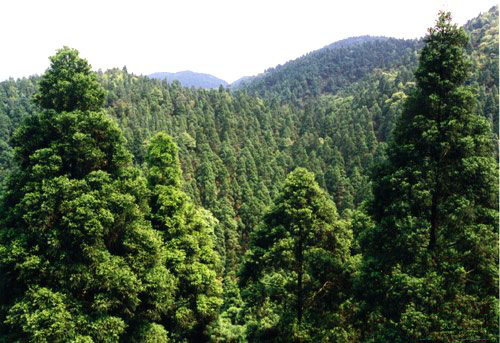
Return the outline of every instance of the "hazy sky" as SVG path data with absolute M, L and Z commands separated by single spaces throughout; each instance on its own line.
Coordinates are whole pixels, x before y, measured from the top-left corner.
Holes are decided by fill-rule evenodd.
M 78 49 L 83 57 L 87 58 L 95 70 L 127 66 L 129 72 L 141 74 L 163 71 L 173 72 L 187 70 L 209 73 L 231 82 L 245 75 L 253 75 L 341 39 L 361 35 L 381 35 L 402 38 L 414 38 L 424 36 L 427 28 L 433 25 L 440 8 L 451 11 L 456 22 L 462 24 L 496 4 L 497 0 L 367 0 L 318 1 L 270 0 L 199 0 L 156 1 L 72 0 L 0 0 L 0 30 L 1 34 L 0 80 L 43 73 L 49 64 L 48 57 L 64 45 Z

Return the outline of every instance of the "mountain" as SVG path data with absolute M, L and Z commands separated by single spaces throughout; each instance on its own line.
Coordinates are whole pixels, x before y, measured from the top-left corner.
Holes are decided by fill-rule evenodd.
M 411 75 L 417 62 L 417 52 L 422 46 L 422 40 L 411 40 L 363 36 L 337 42 L 276 67 L 270 69 L 239 87 L 255 95 L 262 96 L 274 95 L 284 102 L 301 105 L 306 98 L 315 97 L 322 94 L 336 94 L 340 91 L 366 78 L 375 70 L 406 70 L 407 74 Z
M 400 79 L 411 81 L 417 64 L 418 52 L 423 45 L 422 39 L 407 40 L 384 37 L 360 36 L 338 41 L 286 63 L 267 70 L 263 73 L 238 84 L 237 89 L 243 89 L 251 94 L 263 97 L 279 99 L 283 103 L 287 103 L 302 106 L 309 100 L 325 94 L 336 95 L 358 86 L 378 71 L 397 74 Z M 492 119 L 494 127 L 498 127 L 498 114 L 494 110 L 498 108 L 492 105 L 498 102 L 498 7 L 494 6 L 488 11 L 469 21 L 463 27 L 470 37 L 468 51 L 474 66 L 471 81 L 476 83 L 481 103 L 488 103 L 489 108 L 486 116 Z M 486 100 L 487 96 L 496 100 Z
M 363 35 L 363 36 L 352 37 L 340 40 L 330 44 L 324 47 L 323 49 L 329 49 L 342 48 L 349 47 L 360 44 L 368 42 L 371 42 L 383 40 L 388 40 L 389 38 L 388 37 L 378 36 Z
M 256 77 L 254 76 L 243 76 L 230 84 L 230 88 L 233 89 L 237 89 L 243 86 L 243 84 L 247 83 L 254 79 Z
M 498 6 L 494 6 L 488 11 L 467 22 L 464 27 L 469 34 L 470 38 L 468 49 L 473 65 L 474 74 L 473 81 L 475 86 L 478 90 L 480 104 L 485 104 L 479 109 L 485 116 L 492 121 L 493 127 L 496 135 L 498 135 L 499 119 L 499 109 L 498 105 L 499 99 L 499 93 L 498 89 L 499 79 L 499 19 Z
M 97 78 L 106 92 L 105 106 L 108 113 L 122 130 L 136 166 L 145 166 L 146 144 L 157 131 L 166 131 L 176 142 L 184 178 L 183 189 L 195 202 L 210 211 L 218 220 L 214 234 L 218 251 L 224 264 L 225 298 L 220 322 L 211 328 L 214 341 L 234 342 L 246 340 L 227 337 L 244 332 L 241 299 L 237 284 L 230 280 L 236 275 L 252 234 L 259 225 L 262 215 L 278 196 L 286 175 L 297 167 L 304 167 L 313 172 L 318 185 L 327 191 L 346 224 L 352 219 L 354 242 L 363 239 L 363 230 L 371 230 L 370 221 L 356 212 L 371 195 L 370 172 L 374 164 L 386 160 L 386 147 L 408 96 L 415 87 L 415 71 L 422 40 L 408 40 L 380 37 L 361 36 L 338 41 L 254 77 L 247 77 L 233 83 L 230 90 L 218 86 L 227 84 L 220 80 L 210 89 L 205 85 L 173 81 L 176 74 L 186 74 L 199 81 L 198 74 L 190 72 L 153 74 L 149 77 L 130 74 L 124 69 L 114 69 L 98 73 Z M 464 27 L 472 38 L 467 51 L 472 62 L 473 72 L 470 83 L 478 94 L 477 111 L 493 123 L 494 135 L 498 126 L 498 7 L 494 8 L 469 21 Z M 40 80 L 39 76 L 0 82 L 0 181 L 0 193 L 7 181 L 15 152 L 9 144 L 13 133 L 23 120 L 38 110 L 31 100 Z M 352 248 L 354 254 L 361 252 L 358 242 Z M 269 283 L 279 285 L 280 277 Z M 73 140 L 86 138 L 74 135 Z M 27 197 L 26 206 L 32 204 Z M 166 77 L 169 82 L 158 80 Z
M 166 80 L 170 83 L 176 80 L 180 82 L 182 86 L 186 87 L 190 87 L 210 89 L 218 88 L 221 85 L 227 88 L 228 84 L 227 82 L 212 75 L 208 74 L 192 72 L 193 71 L 182 71 L 174 73 L 164 72 L 159 72 L 148 75 L 151 78 Z
M 241 90 L 186 88 L 177 82 L 169 83 L 153 78 L 134 75 L 120 69 L 112 69 L 97 76 L 107 92 L 106 109 L 123 130 L 136 163 L 142 166 L 146 152 L 144 143 L 158 131 L 165 130 L 174 138 L 179 148 L 186 190 L 195 201 L 211 211 L 221 223 L 221 253 L 226 256 L 228 269 L 235 268 L 247 241 L 263 210 L 279 192 L 279 187 L 289 172 L 300 165 L 314 172 L 319 185 L 327 190 L 340 212 L 357 207 L 370 193 L 368 172 L 374 162 L 384 158 L 384 149 L 407 96 L 414 85 L 414 76 L 421 40 L 406 40 L 365 36 L 337 42 L 268 71 L 260 76 L 244 80 Z M 469 54 L 474 62 L 474 75 L 471 81 L 478 91 L 478 111 L 494 123 L 498 123 L 498 47 L 497 40 L 498 7 L 470 21 L 465 30 L 474 35 Z M 0 178 L 8 171 L 13 152 L 8 143 L 13 132 L 25 117 L 37 110 L 30 100 L 40 78 L 0 81 Z

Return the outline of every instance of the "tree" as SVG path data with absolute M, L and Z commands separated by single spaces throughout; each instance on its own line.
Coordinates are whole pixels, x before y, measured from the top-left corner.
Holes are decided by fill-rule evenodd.
M 50 57 L 51 66 L 43 75 L 39 84 L 39 90 L 34 96 L 34 101 L 41 107 L 45 109 L 52 109 L 58 112 L 65 111 L 70 112 L 78 109 L 84 111 L 95 111 L 100 109 L 104 103 L 105 92 L 98 82 L 95 73 L 91 72 L 91 67 L 85 59 L 80 58 L 77 50 L 66 47 L 57 51 L 55 56 Z
M 337 165 L 328 167 L 325 176 L 327 188 L 333 199 L 336 205 L 336 208 L 341 212 L 347 208 L 353 208 L 353 197 L 352 195 L 353 191 L 352 186 L 349 181 L 341 164 Z
M 172 138 L 161 131 L 152 138 L 148 146 L 146 159 L 148 166 L 147 170 L 149 185 L 152 195 L 150 202 L 151 206 L 151 221 L 155 229 L 161 232 L 167 255 L 165 267 L 170 270 L 176 279 L 177 288 L 175 292 L 173 309 L 163 317 L 163 322 L 175 341 L 201 342 L 208 341 L 207 332 L 207 326 L 217 319 L 218 311 L 222 301 L 222 264 L 215 247 L 215 229 L 218 223 L 209 211 L 197 207 L 182 190 L 182 175 L 178 155 L 178 149 Z
M 94 79 L 86 61 L 79 58 L 76 50 L 64 48 L 55 55 L 38 93 L 43 112 L 27 118 L 15 134 L 13 141 L 15 153 L 14 165 L 0 204 L 0 341 L 57 342 L 114 342 L 144 337 L 166 343 L 166 331 L 156 322 L 170 307 L 174 281 L 165 266 L 165 254 L 160 236 L 145 219 L 147 192 L 145 181 L 131 165 L 131 157 L 124 147 L 125 142 L 120 130 L 104 111 L 97 109 L 94 97 L 79 97 L 83 94 L 102 94 L 102 90 L 81 81 Z M 66 92 L 66 89 L 78 89 L 77 93 Z
M 450 342 L 460 339 L 496 339 L 498 332 L 498 209 L 497 167 L 494 159 L 491 130 L 486 120 L 474 112 L 475 98 L 470 88 L 465 86 L 471 66 L 463 53 L 468 40 L 463 30 L 452 24 L 450 14 L 441 12 L 435 26 L 429 29 L 416 73 L 416 88 L 408 98 L 388 148 L 388 160 L 376 168 L 373 177 L 374 198 L 370 209 L 376 224 L 361 234 L 361 245 L 364 256 L 363 268 L 359 283 L 359 291 L 366 317 L 365 333 L 367 342 L 405 342 L 423 339 Z
M 249 341 L 297 342 L 314 341 L 321 339 L 346 342 L 353 338 L 347 324 L 343 321 L 347 316 L 349 305 L 348 296 L 352 266 L 349 250 L 352 234 L 346 222 L 338 220 L 335 206 L 326 193 L 316 183 L 313 174 L 302 168 L 298 168 L 288 176 L 281 193 L 274 206 L 265 214 L 262 224 L 252 233 L 250 247 L 245 258 L 240 280 L 244 289 L 242 294 L 246 303 L 247 321 L 247 332 Z

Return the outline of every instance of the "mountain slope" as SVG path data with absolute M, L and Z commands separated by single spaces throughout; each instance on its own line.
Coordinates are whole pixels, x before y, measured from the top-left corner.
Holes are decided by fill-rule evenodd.
M 230 84 L 230 88 L 233 89 L 237 89 L 241 88 L 244 83 L 248 83 L 256 77 L 257 76 L 243 76 Z
M 416 52 L 421 46 L 421 42 L 416 40 L 388 39 L 369 39 L 365 41 L 361 40 L 356 43 L 347 41 L 334 44 L 313 52 L 283 65 L 270 69 L 242 87 L 254 95 L 265 96 L 271 94 L 278 97 L 285 102 L 292 102 L 300 105 L 305 98 L 317 96 L 324 93 L 335 94 L 342 89 L 368 76 L 368 74 L 376 69 L 390 69 L 416 65 Z
M 407 40 L 381 37 L 362 36 L 344 39 L 279 66 L 269 69 L 265 72 L 241 84 L 239 88 L 244 89 L 251 94 L 268 97 L 276 97 L 284 102 L 302 106 L 305 99 L 325 94 L 335 94 L 348 88 L 354 83 L 361 81 L 378 70 L 406 70 L 411 79 L 417 62 L 417 54 L 422 45 L 422 40 Z M 488 11 L 469 21 L 464 28 L 471 38 L 469 52 L 474 64 L 474 79 L 484 86 L 479 95 L 484 97 L 484 93 L 496 94 L 498 82 L 498 7 L 495 6 Z
M 389 39 L 388 37 L 364 35 L 364 36 L 351 37 L 337 41 L 326 46 L 323 49 L 327 48 L 328 49 L 342 48 L 349 47 L 364 43 L 371 42 L 380 41 L 384 41 Z
M 221 85 L 227 88 L 228 84 L 227 82 L 212 75 L 208 74 L 192 72 L 193 71 L 183 71 L 174 73 L 164 72 L 159 72 L 148 75 L 151 78 L 166 80 L 170 83 L 176 80 L 180 82 L 182 86 L 186 87 L 190 87 L 210 89 L 217 88 Z
M 243 91 L 212 90 L 184 88 L 177 82 L 170 84 L 146 77 L 129 74 L 125 70 L 115 69 L 99 74 L 99 80 L 107 91 L 106 109 L 124 131 L 128 146 L 139 166 L 144 162 L 145 142 L 157 131 L 164 130 L 174 137 L 179 146 L 186 191 L 200 204 L 212 211 L 221 223 L 218 245 L 226 259 L 228 269 L 235 268 L 236 262 L 263 210 L 276 195 L 286 175 L 297 166 L 305 167 L 315 173 L 319 185 L 327 190 L 341 212 L 358 206 L 370 193 L 368 172 L 373 162 L 384 158 L 384 147 L 391 134 L 394 123 L 414 82 L 413 74 L 420 42 L 387 39 L 362 42 L 354 45 L 316 51 L 250 81 Z M 34 78 L 0 82 L 0 177 L 13 152 L 7 143 L 13 131 L 24 118 L 36 110 L 29 100 L 39 80 Z M 498 39 L 498 33 L 487 34 L 498 18 L 498 10 L 483 16 L 473 30 L 486 33 L 479 36 L 470 51 L 476 71 L 473 81 L 479 92 L 478 111 L 484 115 L 498 118 L 498 76 L 490 68 L 498 54 L 492 56 L 479 49 L 486 41 Z

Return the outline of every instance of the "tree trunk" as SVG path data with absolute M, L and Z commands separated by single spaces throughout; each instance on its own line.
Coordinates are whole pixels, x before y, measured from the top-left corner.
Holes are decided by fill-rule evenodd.
M 431 224 L 430 233 L 429 250 L 433 251 L 435 249 L 436 245 L 436 239 L 438 223 L 438 211 L 437 207 L 438 203 L 438 198 L 437 191 L 434 191 L 432 199 L 431 212 Z
M 302 235 L 300 235 L 299 240 L 297 255 L 298 269 L 298 281 L 297 288 L 298 286 L 297 303 L 297 318 L 299 325 L 300 325 L 302 321 L 303 311 L 303 288 L 302 284 L 303 278 L 303 246 Z

